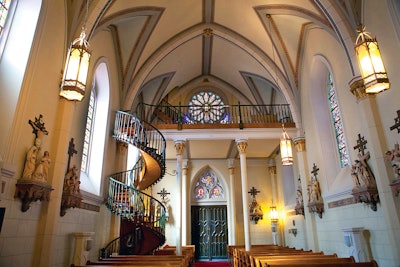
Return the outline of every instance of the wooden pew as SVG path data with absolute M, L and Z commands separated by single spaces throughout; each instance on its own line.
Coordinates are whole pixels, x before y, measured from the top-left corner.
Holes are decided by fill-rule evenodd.
M 340 263 L 309 263 L 301 264 L 303 263 L 291 264 L 283 265 L 275 264 L 267 265 L 267 267 L 378 267 L 377 262 L 373 260 L 369 262 L 360 262 Z
M 277 265 L 287 267 L 287 265 L 296 264 L 310 265 L 311 264 L 321 264 L 325 263 L 329 264 L 348 263 L 353 263 L 355 262 L 353 257 L 343 258 L 322 258 L 302 257 L 304 258 L 289 259 L 291 258 L 281 259 L 264 259 L 260 260 L 260 262 L 262 267 L 267 267 L 271 265 Z
M 119 256 L 115 256 L 97 261 L 88 261 L 86 265 L 92 266 L 96 266 L 103 265 L 110 266 L 133 265 L 131 264 L 137 265 L 144 266 L 146 265 L 141 265 L 142 263 L 150 265 L 150 264 L 155 265 L 167 264 L 167 265 L 183 267 L 189 267 L 189 257 L 185 256 L 169 255 L 121 255 Z
M 310 258 L 314 259 L 333 258 L 338 258 L 337 254 L 335 254 L 325 255 L 321 253 L 300 253 L 296 254 L 290 254 L 286 255 L 282 254 L 276 255 L 250 255 L 251 265 L 251 267 L 262 267 L 262 261 L 265 260 L 273 260 L 294 259 L 299 259 Z

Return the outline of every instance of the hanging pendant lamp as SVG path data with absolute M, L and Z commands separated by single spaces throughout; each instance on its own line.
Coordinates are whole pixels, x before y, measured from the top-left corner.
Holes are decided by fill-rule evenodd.
M 293 163 L 292 144 L 291 139 L 287 133 L 284 127 L 284 124 L 282 124 L 282 132 L 280 140 L 280 152 L 282 161 L 282 165 L 292 165 Z

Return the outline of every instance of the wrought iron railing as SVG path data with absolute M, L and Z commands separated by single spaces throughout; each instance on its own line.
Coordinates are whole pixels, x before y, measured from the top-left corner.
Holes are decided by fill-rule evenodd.
M 213 114 L 212 119 L 199 120 L 196 114 L 203 108 L 203 107 L 199 107 L 184 105 L 173 106 L 164 102 L 159 105 L 152 105 L 144 103 L 140 103 L 137 107 L 135 113 L 141 118 L 153 124 L 176 124 L 180 125 L 185 124 L 238 124 L 242 126 L 244 124 L 281 123 L 293 123 L 293 117 L 292 117 L 289 104 L 259 105 L 233 105 L 214 106 L 211 108 L 215 108 L 219 109 Z M 211 107 L 204 107 L 205 111 Z

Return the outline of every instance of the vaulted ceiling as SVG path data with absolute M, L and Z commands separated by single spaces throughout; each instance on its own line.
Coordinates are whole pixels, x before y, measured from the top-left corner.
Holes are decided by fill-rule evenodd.
M 340 41 L 349 58 L 349 48 L 343 40 L 350 39 L 355 32 L 356 18 L 359 14 L 360 0 L 341 1 L 337 0 L 154 0 L 97 0 L 89 2 L 87 21 L 89 39 L 95 39 L 98 33 L 107 31 L 112 39 L 120 75 L 119 80 L 119 87 L 121 98 L 121 109 L 131 109 L 136 97 L 141 94 L 146 103 L 156 104 L 174 88 L 188 89 L 198 86 L 207 81 L 219 88 L 224 92 L 250 104 L 272 104 L 289 103 L 297 126 L 300 122 L 299 78 L 302 61 L 302 52 L 307 41 L 307 30 L 317 27 L 324 30 Z M 83 1 L 70 0 L 67 5 L 70 12 L 69 25 L 71 32 L 71 39 L 76 36 L 86 15 L 87 2 Z M 227 157 L 230 153 L 231 141 L 227 140 L 226 150 L 216 157 Z M 261 156 L 269 156 L 274 149 L 270 149 Z M 269 140 L 277 145 L 278 131 L 277 136 Z M 199 157 L 203 157 L 202 152 L 198 151 Z M 257 151 L 253 155 L 261 155 Z

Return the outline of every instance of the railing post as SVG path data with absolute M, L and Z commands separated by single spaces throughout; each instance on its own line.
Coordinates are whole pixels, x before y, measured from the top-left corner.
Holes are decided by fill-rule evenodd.
M 244 128 L 243 125 L 242 117 L 241 112 L 240 100 L 238 103 L 238 107 L 239 121 L 239 128 L 242 129 Z
M 179 102 L 178 111 L 178 130 L 182 130 L 182 122 L 181 107 L 181 102 Z

